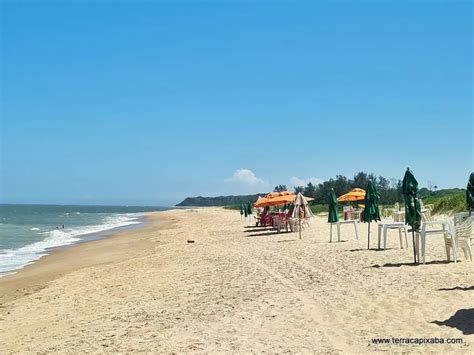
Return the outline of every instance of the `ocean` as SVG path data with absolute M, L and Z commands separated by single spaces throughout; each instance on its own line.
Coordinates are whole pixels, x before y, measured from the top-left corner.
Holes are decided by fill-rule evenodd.
M 168 210 L 170 208 L 154 207 L 102 206 L 46 205 L 14 205 L 0 204 L 0 277 L 10 274 L 39 259 L 53 249 L 88 240 L 97 239 L 119 229 L 138 227 L 144 220 L 144 212 Z

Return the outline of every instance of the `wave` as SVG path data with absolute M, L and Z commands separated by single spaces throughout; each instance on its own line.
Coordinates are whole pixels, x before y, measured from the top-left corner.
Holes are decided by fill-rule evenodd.
M 39 231 L 40 229 L 36 227 L 33 227 L 29 230 L 34 231 Z
M 117 215 L 105 217 L 100 225 L 95 225 L 79 227 L 71 229 L 57 229 L 50 231 L 37 233 L 46 236 L 43 240 L 32 243 L 16 249 L 0 249 L 0 277 L 19 269 L 38 260 L 43 256 L 47 254 L 50 249 L 73 244 L 81 240 L 86 235 L 97 233 L 112 229 L 141 223 L 139 220 L 142 214 L 126 214 L 124 215 Z M 40 230 L 37 228 L 31 228 L 31 230 Z

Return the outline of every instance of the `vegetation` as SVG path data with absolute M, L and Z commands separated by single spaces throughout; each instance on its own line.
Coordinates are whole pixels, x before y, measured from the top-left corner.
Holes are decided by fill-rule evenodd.
M 359 172 L 351 179 L 341 175 L 335 177 L 316 186 L 310 182 L 307 186 L 303 186 L 295 187 L 295 192 L 301 192 L 306 196 L 315 198 L 310 207 L 314 213 L 328 212 L 327 200 L 331 187 L 335 190 L 336 195 L 339 196 L 354 188 L 366 188 L 369 179 L 375 181 L 377 189 L 381 196 L 379 201 L 380 205 L 392 207 L 393 203 L 400 202 L 402 206 L 404 200 L 401 189 L 402 187 L 402 180 L 390 179 L 380 176 Z M 465 189 L 447 189 L 435 191 L 437 187 L 430 183 L 428 188 L 424 187 L 420 189 L 419 194 L 425 205 L 430 204 L 434 204 L 433 214 L 445 213 L 455 213 L 467 210 L 465 193 Z
M 313 214 L 328 213 L 328 205 L 326 204 L 314 204 L 310 205 L 310 208 L 313 213 Z
M 402 184 L 401 180 L 391 179 L 363 172 L 359 172 L 351 179 L 341 175 L 337 175 L 336 177 L 317 185 L 315 185 L 310 182 L 304 188 L 303 186 L 295 187 L 295 192 L 302 192 L 305 196 L 314 198 L 313 204 L 326 204 L 331 188 L 333 188 L 337 197 L 349 191 L 354 188 L 360 188 L 365 189 L 369 180 L 373 180 L 376 184 L 377 189 L 381 196 L 380 201 L 381 204 L 393 204 L 398 201 L 402 201 L 403 197 L 401 193 L 401 188 Z
M 421 196 L 424 204 L 434 204 L 433 212 L 434 214 L 445 213 L 455 213 L 467 210 L 466 195 L 465 190 L 461 189 L 445 189 L 447 190 L 432 191 L 424 192 L 424 196 Z
M 433 214 L 450 214 L 467 211 L 465 192 L 460 189 L 448 189 L 446 190 L 440 190 L 435 192 L 437 193 L 432 192 L 424 197 L 423 200 L 424 205 L 430 204 L 434 205 Z M 309 206 L 314 214 L 324 213 L 328 212 L 328 204 L 313 204 Z M 392 204 L 383 205 L 383 207 L 393 208 Z M 400 207 L 403 208 L 403 199 L 400 202 Z M 339 208 L 339 212 L 342 213 L 342 208 Z
M 380 205 L 392 207 L 394 203 L 398 202 L 402 205 L 404 200 L 401 190 L 402 184 L 401 180 L 387 178 L 363 172 L 359 172 L 351 179 L 341 175 L 337 175 L 336 177 L 317 185 L 312 184 L 311 182 L 304 186 L 295 187 L 295 192 L 301 192 L 306 196 L 314 198 L 310 205 L 314 214 L 328 212 L 327 200 L 331 187 L 335 190 L 336 196 L 340 196 L 354 188 L 361 188 L 365 189 L 369 180 L 372 179 L 376 184 L 377 189 L 381 196 L 379 201 Z M 433 213 L 454 213 L 467 210 L 465 189 L 453 189 L 437 190 L 437 187 L 430 183 L 428 188 L 424 187 L 420 189 L 419 194 L 425 205 L 430 204 L 434 205 Z M 265 195 L 267 193 L 259 193 L 261 194 L 239 196 L 197 197 L 189 197 L 176 206 L 224 206 L 228 209 L 239 210 L 242 203 L 255 202 L 259 196 Z M 277 185 L 273 191 L 286 191 L 286 185 Z
M 189 197 L 184 200 L 175 206 L 180 206 L 195 207 L 199 206 L 203 207 L 216 206 L 228 206 L 235 205 L 239 206 L 243 203 L 254 202 L 257 200 L 258 196 L 262 196 L 266 194 L 266 193 L 251 195 L 243 195 L 235 196 L 233 195 L 229 196 L 207 197 L 197 196 L 199 197 Z

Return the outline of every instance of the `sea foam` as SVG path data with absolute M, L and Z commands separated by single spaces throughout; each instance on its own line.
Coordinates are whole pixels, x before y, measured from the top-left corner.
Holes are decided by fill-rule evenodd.
M 37 233 L 46 236 L 42 240 L 29 244 L 17 249 L 0 249 L 0 277 L 22 268 L 46 255 L 50 249 L 73 244 L 83 239 L 82 237 L 86 235 L 97 233 L 112 229 L 141 223 L 139 220 L 141 214 L 125 214 L 123 215 L 116 215 L 105 217 L 100 225 L 78 227 L 73 229 L 56 229 L 49 231 Z M 39 231 L 39 228 L 31 228 L 31 230 Z

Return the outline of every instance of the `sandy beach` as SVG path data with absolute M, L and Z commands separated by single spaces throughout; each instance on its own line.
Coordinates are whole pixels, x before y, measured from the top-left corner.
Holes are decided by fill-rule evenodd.
M 474 263 L 465 261 L 462 254 L 458 263 L 447 263 L 442 238 L 431 238 L 427 246 L 427 265 L 412 266 L 412 250 L 399 249 L 397 232 L 390 233 L 387 250 L 378 251 L 376 234 L 372 234 L 372 250 L 367 250 L 367 225 L 359 225 L 359 241 L 350 226 L 342 227 L 344 242 L 329 243 L 329 228 L 324 217 L 314 217 L 299 241 L 296 233 L 275 234 L 272 230 L 257 228 L 241 220 L 238 212 L 215 208 L 176 210 L 147 214 L 147 225 L 142 228 L 56 251 L 17 273 L 0 279 L 0 352 L 138 352 L 305 352 L 350 353 L 357 352 L 474 353 Z M 457 344 L 373 344 L 373 338 L 433 338 L 462 340 Z

